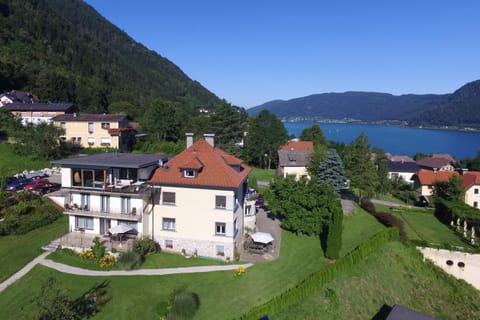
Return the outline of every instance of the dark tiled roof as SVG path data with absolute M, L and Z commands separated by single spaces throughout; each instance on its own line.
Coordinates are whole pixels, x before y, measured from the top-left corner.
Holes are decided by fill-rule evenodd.
M 173 185 L 191 187 L 235 188 L 237 188 L 244 182 L 251 170 L 243 161 L 229 154 L 218 148 L 214 148 L 204 139 L 200 139 L 193 144 L 188 148 L 176 156 L 171 160 L 162 168 L 158 168 L 149 182 L 164 185 Z M 195 178 L 184 177 L 183 169 L 198 169 L 197 174 Z
M 303 151 L 279 150 L 278 153 L 279 161 L 279 165 L 283 167 L 284 166 L 291 166 L 289 167 L 302 166 L 300 167 L 307 166 L 309 163 L 310 156 L 312 152 L 313 151 Z
M 448 159 L 444 158 L 440 158 L 428 157 L 419 160 L 416 162 L 420 167 L 432 169 L 435 168 L 439 169 L 444 166 L 453 163 Z
M 116 122 L 124 120 L 127 117 L 123 115 L 109 114 L 65 114 L 61 115 L 58 115 L 51 120 L 56 121 L 79 121 L 83 122 L 88 121 L 101 121 Z
M 102 153 L 91 155 L 50 161 L 54 164 L 58 164 L 64 167 L 100 168 L 138 168 L 147 167 L 159 163 L 159 160 L 166 161 L 168 158 L 163 154 L 141 154 L 121 153 L 111 152 L 109 153 Z
M 13 103 L 19 102 L 20 103 L 32 103 L 39 102 L 39 101 L 38 97 L 28 92 L 16 90 L 12 90 L 12 91 L 6 93 L 0 94 L 0 97 L 5 96 L 9 98 Z
M 73 104 L 69 103 L 21 103 L 15 102 L 17 103 L 9 103 L 3 107 L 11 111 L 63 111 L 65 112 L 73 108 Z
M 414 311 L 400 305 L 394 305 L 394 306 L 388 315 L 386 319 L 387 320 L 435 320 L 438 319 L 433 317 Z
M 389 161 L 388 164 L 388 168 L 390 172 L 405 172 L 414 173 L 420 170 L 420 167 L 414 162 L 409 162 L 411 161 L 405 162 Z

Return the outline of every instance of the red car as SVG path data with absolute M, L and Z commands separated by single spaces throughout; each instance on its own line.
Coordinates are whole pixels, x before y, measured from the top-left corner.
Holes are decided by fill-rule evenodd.
M 41 179 L 34 179 L 32 184 L 28 184 L 23 187 L 26 190 L 37 191 L 41 191 L 45 189 L 46 188 L 50 187 L 50 182 L 48 179 L 44 178 L 39 178 Z

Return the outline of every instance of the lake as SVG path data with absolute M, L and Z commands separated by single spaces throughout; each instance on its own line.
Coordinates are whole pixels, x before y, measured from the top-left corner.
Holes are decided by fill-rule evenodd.
M 356 139 L 362 132 L 366 134 L 369 142 L 372 147 L 377 147 L 394 155 L 406 155 L 413 156 L 417 153 L 423 153 L 427 154 L 436 153 L 447 153 L 453 156 L 458 160 L 464 159 L 470 157 L 474 158 L 480 150 L 480 132 L 472 132 L 449 130 L 415 128 L 396 126 L 349 123 L 318 123 L 322 129 L 327 140 L 349 143 Z M 283 122 L 289 134 L 299 137 L 303 129 L 311 127 L 315 122 L 310 121 L 302 121 L 298 122 Z

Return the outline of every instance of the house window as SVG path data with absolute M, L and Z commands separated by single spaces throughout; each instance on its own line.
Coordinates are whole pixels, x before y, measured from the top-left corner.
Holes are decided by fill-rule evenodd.
M 194 170 L 184 170 L 184 177 L 189 178 L 195 178 L 196 174 L 196 171 Z
M 474 189 L 474 194 L 479 194 L 479 189 Z
M 88 145 L 89 145 L 91 146 L 95 144 L 95 138 L 93 137 L 88 137 L 87 139 Z
M 165 248 L 173 249 L 173 240 L 165 240 L 164 245 L 165 243 Z
M 215 208 L 220 209 L 225 209 L 226 207 L 226 196 L 218 196 L 218 194 L 215 198 Z
M 175 193 L 173 192 L 163 192 L 162 195 L 162 204 L 167 205 L 174 205 L 176 204 L 176 200 Z
M 94 222 L 93 217 L 88 217 L 76 216 L 75 219 L 75 228 L 78 229 L 84 229 L 93 230 L 94 226 L 93 228 Z
M 60 126 L 61 128 L 65 128 L 66 123 L 64 122 L 60 122 Z
M 81 196 L 81 209 L 87 211 L 89 210 L 90 204 L 90 194 L 86 194 L 82 193 Z
M 121 213 L 124 214 L 130 214 L 131 212 L 131 198 L 129 197 L 121 197 Z
M 162 221 L 162 230 L 169 231 L 175 231 L 176 229 L 176 219 L 174 218 L 163 218 Z
M 215 234 L 218 235 L 226 235 L 226 223 L 215 222 Z
M 89 122 L 88 125 L 88 131 L 89 133 L 93 133 L 94 131 L 94 124 L 93 122 Z
M 219 256 L 223 256 L 225 255 L 225 251 L 223 250 L 225 250 L 223 245 L 217 245 L 216 248 L 216 255 Z
M 110 196 L 102 195 L 101 198 L 101 212 L 105 213 L 109 213 L 110 211 Z
M 473 203 L 473 207 L 478 208 L 478 202 L 476 201 L 474 202 Z
M 118 224 L 121 225 L 126 225 L 130 227 L 135 230 L 138 230 L 137 222 L 130 221 L 124 220 L 118 220 Z
M 110 123 L 106 122 L 102 122 L 101 124 L 101 128 L 104 129 L 109 129 L 110 127 Z
M 101 146 L 110 146 L 111 144 L 111 138 L 109 137 L 101 137 L 101 142 L 100 140 Z

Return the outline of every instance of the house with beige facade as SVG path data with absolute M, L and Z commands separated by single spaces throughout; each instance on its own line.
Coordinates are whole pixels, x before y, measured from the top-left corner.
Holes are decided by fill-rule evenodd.
M 302 141 L 290 140 L 287 144 L 280 146 L 279 151 L 278 149 L 279 166 L 277 171 L 279 175 L 285 177 L 289 175 L 295 176 L 295 179 L 298 180 L 303 177 L 310 179 L 307 169 L 310 160 L 310 156 L 313 151 L 313 141 Z
M 153 204 L 158 201 L 159 191 L 147 183 L 157 168 L 167 161 L 167 157 L 162 154 L 131 154 L 110 152 L 52 161 L 52 163 L 61 166 L 61 190 L 47 195 L 50 198 L 64 209 L 64 213 L 69 216 L 69 232 L 81 232 L 99 235 L 109 235 L 109 229 L 118 225 L 128 225 L 131 229 L 130 235 L 139 237 L 152 234 Z
M 52 119 L 58 116 L 73 112 L 74 108 L 73 104 L 67 103 L 41 103 L 37 102 L 29 103 L 24 103 L 14 102 L 4 105 L 3 107 L 11 112 L 16 118 L 20 118 L 23 125 L 36 125 L 42 123 L 46 123 L 50 124 L 54 121 Z
M 193 134 L 187 134 L 187 148 L 164 165 L 156 170 L 149 182 L 154 188 L 160 188 L 161 196 L 154 205 L 152 235 L 153 239 L 160 243 L 161 247 L 166 250 L 213 257 L 227 258 L 233 258 L 235 249 L 240 247 L 244 233 L 244 215 L 246 211 L 246 205 L 245 196 L 248 191 L 247 179 L 251 169 L 244 164 L 242 160 L 214 146 L 214 134 L 207 134 L 197 141 L 193 143 Z
M 134 138 L 134 129 L 129 126 L 129 121 L 127 117 L 123 115 L 103 114 L 74 114 L 68 114 L 58 115 L 52 119 L 55 126 L 65 129 L 65 135 L 61 137 L 62 140 L 79 145 L 84 148 L 92 148 L 107 147 L 117 149 L 121 151 L 129 151 L 132 142 Z

